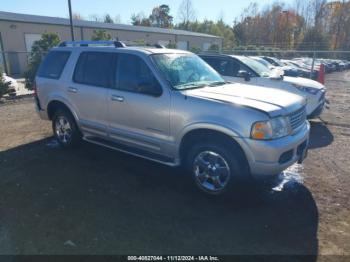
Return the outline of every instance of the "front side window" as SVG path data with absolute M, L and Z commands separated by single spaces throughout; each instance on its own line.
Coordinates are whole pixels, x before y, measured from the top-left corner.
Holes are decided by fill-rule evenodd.
M 204 60 L 210 65 L 221 75 L 226 76 L 237 77 L 239 73 L 240 70 L 242 70 L 250 72 L 252 70 L 250 70 L 245 66 L 241 63 L 231 58 L 209 58 L 205 57 Z
M 113 73 L 115 56 L 113 53 L 103 52 L 85 52 L 80 55 L 73 77 L 74 82 L 89 85 L 103 87 L 112 87 L 113 79 Z
M 52 52 L 48 53 L 46 57 L 40 66 L 38 70 L 37 76 L 47 78 L 55 79 L 59 79 L 64 68 L 67 62 L 70 55 L 70 51 L 50 51 Z
M 119 54 L 118 57 L 117 69 L 116 84 L 117 82 L 116 88 L 120 90 L 137 93 L 153 95 L 160 95 L 161 91 L 161 87 L 146 63 L 139 57 L 135 55 L 129 54 Z
M 204 57 L 203 59 L 211 66 L 221 75 L 226 76 L 233 76 L 234 67 L 238 68 L 237 67 L 237 65 L 233 63 L 233 61 L 229 59 L 224 59 L 208 57 Z
M 206 63 L 201 59 L 197 56 L 192 54 L 175 54 L 156 54 L 152 56 L 155 63 L 158 68 L 162 73 L 165 77 L 167 81 L 171 84 L 173 88 L 180 90 L 186 89 L 203 87 L 217 83 L 220 84 L 224 83 L 224 81 L 218 73 Z

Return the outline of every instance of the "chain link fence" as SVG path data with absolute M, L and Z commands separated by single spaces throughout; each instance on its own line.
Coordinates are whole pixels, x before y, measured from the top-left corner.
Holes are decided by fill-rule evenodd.
M 309 63 L 313 71 L 316 63 L 317 64 L 328 59 L 345 60 L 350 60 L 350 51 L 315 51 L 311 50 L 307 51 L 295 50 L 269 50 L 255 49 L 253 50 L 232 50 L 210 51 L 205 51 L 197 50 L 196 54 L 197 53 L 224 54 L 234 55 L 255 56 L 264 56 L 273 57 L 284 60 L 303 59 Z M 6 73 L 8 75 L 18 77 L 22 77 L 24 73 L 27 69 L 30 56 L 30 52 L 8 52 L 10 51 L 2 52 L 0 50 L 0 65 Z
M 328 51 L 306 50 L 283 50 L 271 48 L 267 50 L 263 49 L 237 50 L 232 50 L 210 51 L 200 52 L 203 54 L 219 54 L 236 55 L 254 57 L 270 57 L 277 58 L 281 61 L 292 66 L 297 66 L 298 68 L 298 63 L 302 61 L 306 68 L 307 67 L 310 72 L 308 76 L 310 78 L 315 78 L 318 68 L 321 63 L 325 65 L 338 62 L 345 61 L 350 61 L 350 51 Z M 326 72 L 339 71 L 344 69 L 348 69 L 348 67 L 339 67 L 335 65 L 336 69 L 329 69 L 326 65 Z M 291 64 L 290 62 L 295 62 L 295 64 Z

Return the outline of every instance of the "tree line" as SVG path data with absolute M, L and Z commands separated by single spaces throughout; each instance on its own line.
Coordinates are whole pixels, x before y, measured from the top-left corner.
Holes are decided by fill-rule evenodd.
M 219 36 L 224 38 L 223 49 L 228 50 L 259 49 L 269 49 L 273 50 L 280 49 L 315 50 L 349 50 L 350 46 L 350 0 L 333 1 L 321 0 L 295 0 L 291 3 L 280 1 L 261 7 L 257 2 L 252 2 L 242 11 L 240 15 L 233 20 L 231 24 L 227 23 L 221 18 L 215 21 L 206 19 L 203 21 L 199 21 L 196 16 L 195 6 L 191 0 L 183 0 L 177 11 L 177 19 L 178 23 L 174 23 L 174 16 L 169 5 L 164 4 L 154 7 L 150 14 L 146 15 L 142 12 L 133 14 L 130 19 L 132 25 L 180 29 Z M 101 17 L 94 15 L 90 16 L 90 20 L 98 21 L 108 23 L 121 23 L 120 16 L 117 16 L 113 19 L 111 15 L 107 14 Z M 110 38 L 111 36 L 102 30 L 96 30 L 94 40 Z M 75 14 L 75 19 L 83 19 L 79 14 Z
M 259 50 L 266 52 L 270 55 L 277 55 L 274 52 L 284 49 L 309 50 L 350 50 L 350 0 L 333 1 L 319 0 L 294 0 L 293 4 L 288 5 L 283 2 L 276 2 L 262 8 L 256 3 L 250 3 L 230 25 L 220 18 L 215 21 L 209 20 L 199 21 L 196 17 L 195 8 L 191 0 L 183 0 L 178 11 L 178 23 L 174 23 L 174 19 L 169 5 L 162 5 L 154 7 L 151 13 L 147 16 L 141 13 L 131 15 L 131 23 L 136 26 L 148 26 L 180 29 L 220 36 L 224 39 L 223 46 L 224 51 L 234 51 L 257 50 L 255 54 L 259 54 Z M 32 88 L 35 73 L 42 58 L 49 50 L 60 42 L 59 36 L 55 33 L 43 33 L 41 40 L 34 42 L 29 59 L 29 65 L 25 75 L 27 88 Z M 120 16 L 113 17 L 107 14 L 101 17 L 97 15 L 90 16 L 90 20 L 108 23 L 120 23 Z M 109 40 L 113 37 L 105 30 L 99 29 L 93 31 L 92 40 Z M 6 92 L 7 86 L 2 80 L 2 74 L 0 69 L 0 96 Z M 85 19 L 81 15 L 76 13 L 73 19 Z M 200 52 L 200 47 L 192 47 L 191 51 Z M 217 50 L 219 46 L 211 46 L 210 49 Z M 172 49 L 177 46 L 168 46 Z

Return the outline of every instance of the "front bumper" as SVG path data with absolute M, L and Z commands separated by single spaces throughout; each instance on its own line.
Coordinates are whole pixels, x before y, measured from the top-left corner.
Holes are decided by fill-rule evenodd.
M 308 119 L 312 119 L 317 117 L 320 116 L 323 111 L 324 106 L 325 102 L 321 103 L 320 103 L 318 107 L 309 115 L 307 117 Z
M 290 166 L 306 157 L 309 140 L 310 123 L 306 122 L 305 124 L 296 134 L 275 140 L 266 141 L 262 141 L 250 139 L 240 139 L 239 142 L 245 152 L 250 167 L 250 171 L 253 176 L 266 176 L 277 175 Z
M 325 96 L 326 92 L 325 91 L 321 91 L 317 96 L 311 99 L 308 99 L 307 112 L 307 118 L 310 119 L 317 117 L 322 113 L 325 103 Z

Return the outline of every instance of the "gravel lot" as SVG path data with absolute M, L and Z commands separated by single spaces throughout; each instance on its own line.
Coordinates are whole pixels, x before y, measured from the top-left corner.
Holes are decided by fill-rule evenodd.
M 174 169 L 86 143 L 72 151 L 65 151 L 59 148 L 51 136 L 50 122 L 41 121 L 36 114 L 32 100 L 28 98 L 0 104 L 0 254 L 214 254 L 324 254 L 350 255 L 350 115 L 350 71 L 327 75 L 327 82 L 329 103 L 320 120 L 312 121 L 310 154 L 302 166 L 294 166 L 284 173 L 274 186 L 257 186 L 243 193 L 241 197 L 234 196 L 212 199 L 198 192 L 181 169 Z

